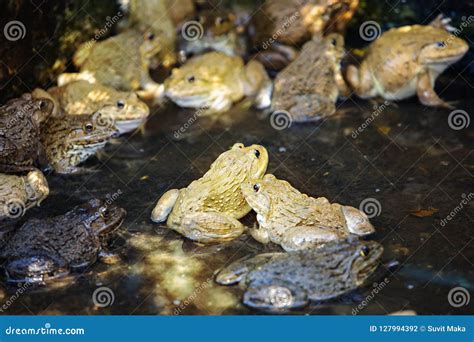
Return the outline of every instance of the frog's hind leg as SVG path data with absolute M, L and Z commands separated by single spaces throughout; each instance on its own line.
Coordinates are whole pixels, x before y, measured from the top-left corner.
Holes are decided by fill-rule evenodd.
M 450 104 L 444 101 L 438 96 L 433 88 L 433 83 L 432 85 L 431 79 L 428 73 L 424 73 L 419 76 L 417 82 L 417 95 L 421 103 L 426 106 L 437 106 L 444 107 L 450 109 L 455 108 Z
M 287 252 L 291 252 L 320 246 L 330 241 L 337 240 L 343 236 L 334 229 L 334 228 L 322 226 L 300 226 L 289 229 L 283 237 L 281 244 L 282 248 Z
M 222 242 L 234 239 L 241 235 L 244 232 L 245 228 L 238 220 L 220 213 L 212 212 L 199 212 L 195 213 L 191 213 L 184 216 L 180 225 L 177 230 L 186 237 L 195 241 L 206 243 Z
M 244 89 L 244 93 L 249 96 L 255 96 L 255 107 L 259 109 L 263 109 L 269 107 L 271 104 L 271 98 L 273 90 L 273 83 L 269 77 L 265 69 L 261 63 L 253 60 L 246 65 L 245 69 L 247 84 L 246 89 Z
M 160 223 L 166 221 L 176 202 L 178 198 L 179 194 L 179 189 L 171 189 L 163 194 L 155 206 L 152 212 L 151 216 L 151 220 L 156 223 Z
M 362 64 L 359 69 L 353 65 L 348 65 L 346 72 L 346 79 L 350 87 L 359 97 L 364 98 L 369 98 L 375 96 L 373 89 L 374 89 L 373 82 L 369 72 L 365 66 L 365 64 Z
M 25 256 L 16 258 L 8 261 L 4 267 L 9 281 L 12 282 L 25 282 L 39 284 L 43 283 L 46 281 L 67 275 L 71 270 L 62 262 L 57 259 L 42 253 L 35 256 Z
M 253 308 L 270 312 L 277 312 L 300 308 L 304 307 L 310 303 L 309 302 L 307 291 L 302 287 L 283 281 L 279 281 L 278 284 L 269 284 L 254 286 L 251 285 L 245 293 L 243 299 L 243 303 L 248 306 Z

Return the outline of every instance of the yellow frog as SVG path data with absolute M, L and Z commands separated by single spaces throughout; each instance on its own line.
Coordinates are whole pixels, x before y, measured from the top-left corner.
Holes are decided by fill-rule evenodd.
M 200 179 L 193 181 L 187 188 L 169 190 L 160 198 L 152 213 L 151 218 L 153 222 L 163 222 L 167 219 L 167 226 L 190 239 L 201 242 L 219 242 L 234 239 L 243 233 L 244 227 L 238 220 L 247 214 L 251 209 L 241 192 L 240 185 L 250 179 L 260 179 L 265 174 L 268 163 L 268 154 L 265 148 L 259 145 L 253 145 L 246 147 L 240 143 L 235 143 L 231 149 L 221 154 L 212 164 L 209 170 Z
M 53 116 L 90 114 L 100 111 L 103 118 L 111 121 L 119 131 L 120 135 L 133 131 L 145 122 L 149 114 L 149 108 L 134 92 L 118 91 L 113 88 L 97 83 L 93 83 L 83 80 L 77 80 L 64 85 L 50 88 L 46 91 L 38 88 L 33 91 L 34 97 L 43 97 L 51 99 L 54 103 Z
M 165 82 L 165 95 L 181 107 L 200 108 L 203 115 L 224 112 L 230 109 L 232 104 L 240 100 L 245 96 L 254 96 L 256 108 L 264 108 L 269 106 L 271 102 L 272 83 L 265 70 L 259 62 L 251 61 L 245 66 L 241 57 L 235 56 L 230 56 L 220 52 L 210 52 L 190 59 L 183 67 L 173 69 L 172 74 Z
M 277 179 L 273 174 L 267 174 L 261 179 L 253 179 L 242 183 L 241 188 L 245 198 L 253 210 L 257 212 L 257 218 L 260 228 L 251 230 L 251 235 L 258 241 L 262 243 L 273 242 L 280 245 L 287 251 L 293 251 L 317 246 L 332 240 L 344 239 L 351 233 L 361 236 L 373 233 L 375 230 L 365 214 L 356 208 L 335 203 L 331 204 L 325 197 L 314 198 L 300 192 L 294 188 L 286 181 Z
M 435 80 L 447 67 L 461 59 L 468 50 L 468 46 L 465 41 L 449 33 L 442 25 L 442 21 L 438 19 L 429 25 L 414 25 L 390 29 L 370 45 L 366 56 L 359 68 L 350 64 L 347 71 L 347 80 L 358 96 L 362 98 L 369 98 L 380 96 L 388 100 L 400 100 L 417 95 L 421 103 L 427 106 L 441 106 L 452 108 L 452 106 L 439 98 L 434 89 Z

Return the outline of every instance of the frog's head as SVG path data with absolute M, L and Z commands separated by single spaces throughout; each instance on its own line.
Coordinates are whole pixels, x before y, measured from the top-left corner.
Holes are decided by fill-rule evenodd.
M 35 201 L 39 205 L 49 194 L 49 187 L 47 181 L 41 171 L 37 170 L 33 170 L 35 171 L 30 171 L 26 177 L 25 187 L 28 198 L 28 200 Z
M 97 199 L 92 199 L 79 207 L 79 211 L 83 218 L 84 225 L 95 235 L 99 237 L 107 235 L 117 230 L 121 225 L 126 214 L 126 211 L 112 203 L 107 202 Z
M 362 285 L 365 281 L 376 269 L 379 266 L 381 257 L 383 253 L 383 249 L 382 245 L 374 241 L 363 241 L 359 242 L 358 239 L 353 239 L 356 243 L 357 247 L 354 251 L 354 258 L 352 264 L 351 271 L 353 275 L 357 285 Z
M 54 108 L 54 104 L 50 96 L 36 96 L 34 92 L 32 94 L 28 93 L 22 95 L 20 100 L 15 99 L 10 101 L 16 101 L 15 103 L 21 104 L 21 108 L 18 109 L 23 113 L 21 114 L 26 114 L 30 115 L 34 122 L 35 122 L 39 125 L 46 121 L 50 117 L 52 113 Z
M 468 50 L 468 45 L 464 40 L 453 35 L 442 29 L 426 26 L 426 35 L 421 35 L 419 39 L 426 39 L 426 41 L 422 47 L 417 60 L 422 64 L 429 67 L 431 69 L 438 69 L 443 70 L 448 66 L 456 62 L 462 58 Z
M 104 115 L 100 112 L 97 112 L 91 115 L 81 115 L 70 117 L 63 119 L 64 123 L 65 143 L 68 148 L 79 149 L 83 150 L 83 152 L 88 152 L 93 153 L 101 148 L 112 138 L 118 135 L 118 131 L 115 126 L 112 118 Z
M 255 211 L 259 214 L 264 215 L 269 212 L 275 201 L 281 198 L 281 194 L 285 193 L 288 189 L 285 185 L 286 182 L 282 180 L 278 180 L 273 174 L 267 174 L 261 179 L 251 179 L 241 184 L 241 190 L 247 202 L 252 208 Z
M 328 54 L 333 57 L 335 62 L 339 63 L 340 60 L 343 56 L 345 51 L 344 46 L 344 38 L 341 34 L 335 33 L 329 33 L 324 39 L 324 43 L 326 47 L 326 54 Z
M 115 103 L 108 104 L 101 108 L 100 112 L 102 116 L 109 118 L 113 118 L 114 123 L 120 134 L 124 134 L 134 130 L 144 123 L 149 115 L 149 108 L 146 103 L 142 102 L 134 92 L 119 92 L 120 96 L 115 99 Z
M 163 44 L 162 43 L 159 36 L 157 36 L 154 32 L 150 31 L 145 31 L 142 36 L 143 41 L 140 47 L 140 51 L 141 57 L 145 60 L 150 60 L 161 52 Z

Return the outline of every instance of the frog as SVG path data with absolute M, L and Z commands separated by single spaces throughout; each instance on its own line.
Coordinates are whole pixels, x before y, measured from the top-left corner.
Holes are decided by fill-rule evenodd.
M 35 96 L 48 98 L 49 97 L 54 104 L 53 117 L 59 117 L 66 115 L 77 115 L 90 114 L 100 111 L 102 115 L 115 123 L 120 135 L 128 133 L 133 131 L 144 124 L 150 112 L 148 105 L 144 102 L 140 100 L 136 93 L 131 91 L 119 91 L 107 86 L 97 83 L 93 83 L 83 80 L 77 80 L 61 86 L 50 87 L 47 91 L 37 87 L 32 93 Z
M 259 11 L 253 16 L 250 31 L 254 49 L 260 51 L 254 56 L 270 70 L 279 71 L 289 63 L 298 55 L 295 48 L 315 36 L 322 36 L 332 32 L 343 33 L 347 24 L 353 16 L 359 5 L 359 0 L 269 0 L 264 3 Z
M 29 93 L 25 93 L 21 97 L 9 100 L 6 104 L 0 107 L 0 172 L 5 173 L 27 172 L 34 169 L 40 153 L 39 143 L 40 125 L 48 119 L 52 112 L 53 108 L 53 104 L 48 98 L 35 98 Z
M 157 223 L 166 222 L 167 227 L 176 231 L 191 240 L 203 243 L 217 243 L 234 239 L 241 235 L 246 227 L 238 220 L 250 212 L 251 208 L 246 201 L 240 189 L 240 184 L 251 178 L 259 179 L 265 174 L 268 163 L 268 152 L 263 146 L 254 144 L 246 147 L 241 143 L 236 143 L 228 150 L 222 153 L 211 165 L 209 170 L 200 178 L 189 184 L 186 188 L 169 190 L 163 194 L 152 211 L 151 220 Z
M 272 174 L 267 174 L 261 179 L 251 179 L 241 183 L 241 190 L 247 202 L 257 214 L 258 227 L 250 230 L 251 237 L 264 244 L 271 242 L 281 246 L 285 251 L 290 252 L 311 248 L 333 241 L 341 240 L 350 235 L 367 236 L 375 231 L 366 214 L 356 208 L 335 203 L 330 203 L 328 199 L 324 197 L 314 198 L 302 193 L 293 187 L 289 182 L 277 178 Z
M 380 265 L 383 252 L 383 246 L 375 241 L 363 241 L 354 236 L 338 241 L 334 241 L 316 248 L 299 251 L 291 253 L 277 252 L 246 256 L 232 263 L 217 273 L 215 280 L 220 285 L 232 285 L 238 283 L 244 288 L 243 303 L 253 309 L 275 312 L 283 312 L 295 309 L 300 309 L 314 302 L 325 301 L 339 297 L 366 285 L 372 279 L 376 277 L 376 270 Z
M 85 43 L 79 46 L 73 57 L 73 63 L 79 69 L 79 73 L 64 73 L 58 76 L 58 86 L 62 86 L 70 82 L 78 80 L 85 80 L 91 83 L 99 83 L 116 89 L 120 91 L 136 91 L 141 98 L 148 100 L 157 100 L 163 97 L 163 85 L 157 83 L 150 77 L 149 70 L 151 61 L 162 49 L 159 39 L 150 31 L 141 32 L 134 29 L 130 29 L 101 41 L 93 41 Z
M 35 206 L 39 206 L 42 202 L 49 194 L 49 188 L 48 183 L 42 172 L 36 168 L 35 170 L 29 171 L 26 175 L 0 174 L 0 221 L 8 218 L 15 219 L 24 215 L 27 210 Z
M 319 120 L 333 115 L 336 110 L 336 102 L 339 96 L 349 95 L 349 91 L 341 72 L 341 60 L 344 54 L 344 39 L 341 34 L 333 33 L 323 38 L 317 36 L 305 43 L 299 56 L 276 76 L 272 98 L 272 111 L 286 111 L 290 116 L 293 122 L 303 122 Z
M 440 98 L 434 90 L 434 85 L 437 78 L 445 69 L 462 58 L 468 50 L 468 44 L 462 39 L 450 33 L 441 20 L 438 18 L 428 25 L 409 25 L 391 29 L 385 32 L 377 39 L 369 45 L 366 55 L 359 67 L 352 65 L 347 66 L 346 78 L 350 86 L 358 96 L 365 99 L 377 97 L 381 97 L 387 100 L 402 100 L 416 95 L 421 103 L 426 106 L 453 108 L 453 106 Z
M 181 57 L 184 55 L 185 59 L 209 51 L 218 51 L 233 56 L 238 56 L 245 57 L 247 47 L 247 43 L 243 34 L 245 30 L 244 26 L 239 23 L 239 18 L 234 12 L 218 10 L 208 10 L 199 12 L 194 18 L 183 21 L 180 25 L 180 30 L 181 34 L 178 38 L 178 44 Z
M 255 98 L 254 102 L 256 107 L 260 109 L 269 107 L 271 103 L 272 82 L 260 62 L 252 61 L 245 65 L 241 57 L 228 55 L 220 52 L 209 52 L 192 58 L 179 68 L 174 68 L 171 75 L 165 81 L 165 95 L 179 106 L 187 108 L 199 108 L 202 116 L 225 112 L 231 108 L 234 103 L 240 100 L 245 96 L 251 96 Z
M 6 261 L 3 266 L 6 272 L 8 281 L 35 284 L 44 284 L 57 279 L 62 278 L 74 272 L 81 272 L 93 264 L 100 258 L 110 258 L 110 253 L 107 249 L 107 238 L 117 231 L 121 226 L 126 214 L 125 210 L 114 204 L 107 204 L 101 200 L 93 198 L 62 215 L 44 219 L 34 218 L 28 220 L 13 233 L 0 253 L 0 258 Z
M 83 115 L 69 116 L 57 118 L 51 117 L 45 124 L 41 132 L 41 143 L 44 149 L 43 164 L 48 164 L 57 174 L 74 174 L 87 173 L 88 170 L 77 166 L 86 160 L 100 150 L 113 138 L 118 136 L 118 131 L 112 123 L 102 120 L 100 111 L 90 115 Z

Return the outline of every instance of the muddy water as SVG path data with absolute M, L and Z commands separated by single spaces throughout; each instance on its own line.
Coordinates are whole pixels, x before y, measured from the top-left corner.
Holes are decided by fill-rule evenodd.
M 268 117 L 249 108 L 245 102 L 239 104 L 229 112 L 212 121 L 201 118 L 194 122 L 193 113 L 171 105 L 155 110 L 144 133 L 121 138 L 109 146 L 98 158 L 88 161 L 86 165 L 96 171 L 81 175 L 67 176 L 47 175 L 52 193 L 40 208 L 29 211 L 26 217 L 44 217 L 62 213 L 93 196 L 104 197 L 119 193 L 115 201 L 129 212 L 122 230 L 111 246 L 121 255 L 121 261 L 114 265 L 95 264 L 85 273 L 46 287 L 30 289 L 12 301 L 5 314 L 253 314 L 240 303 L 242 291 L 237 287 L 222 287 L 213 283 L 213 274 L 217 269 L 246 254 L 275 249 L 275 245 L 263 247 L 246 235 L 235 241 L 220 245 L 200 246 L 190 242 L 164 227 L 152 224 L 149 219 L 152 206 L 162 193 L 170 188 L 183 187 L 202 175 L 217 156 L 235 142 L 256 143 L 266 146 L 270 154 L 269 172 L 288 180 L 296 187 L 309 194 L 358 207 L 366 199 L 375 199 L 380 205 L 372 221 L 377 229 L 374 238 L 385 246 L 385 262 L 397 260 L 402 267 L 386 271 L 387 280 L 382 289 L 360 310 L 359 314 L 383 314 L 397 310 L 412 309 L 421 314 L 460 314 L 472 312 L 472 305 L 454 309 L 448 302 L 448 292 L 457 285 L 474 291 L 472 204 L 465 206 L 449 221 L 444 220 L 472 190 L 474 166 L 473 129 L 452 130 L 448 124 L 449 109 L 426 109 L 413 100 L 374 109 L 372 102 L 348 100 L 340 105 L 337 116 L 318 124 L 294 125 L 282 130 L 273 128 Z M 366 288 L 330 302 L 318 303 L 297 313 L 326 314 L 351 314 L 356 306 L 375 291 L 370 283 Z M 471 109 L 474 100 L 467 98 L 468 82 L 460 76 L 450 85 L 455 75 L 447 75 L 440 83 L 439 90 L 446 99 L 466 99 L 457 103 L 459 108 Z M 102 307 L 93 302 L 93 292 L 102 286 L 112 290 L 103 299 L 108 306 Z M 15 288 L 3 286 L 0 294 L 4 303 L 19 291 Z M 250 214 L 244 220 L 247 225 L 252 226 L 256 219 Z M 186 122 L 190 123 L 184 133 L 174 134 Z M 367 128 L 356 131 L 365 122 Z

